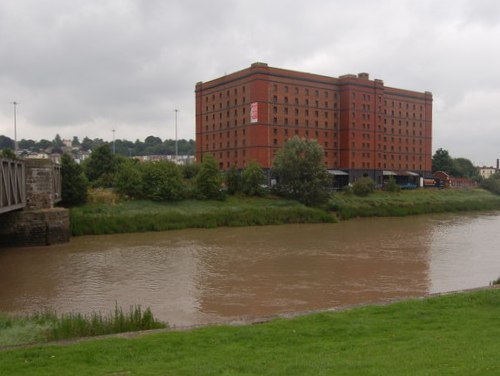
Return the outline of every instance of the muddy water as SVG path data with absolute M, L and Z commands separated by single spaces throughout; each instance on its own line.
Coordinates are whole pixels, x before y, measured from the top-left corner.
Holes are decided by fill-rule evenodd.
M 441 215 L 395 218 L 353 220 L 337 224 L 315 225 L 294 225 L 222 229 L 173 231 L 169 232 L 104 236 L 74 237 L 69 244 L 40 248 L 0 249 L 0 312 L 28 312 L 49 307 L 60 312 L 75 311 L 110 311 L 116 303 L 124 307 L 136 304 L 151 307 L 155 315 L 175 326 L 208 323 L 287 312 L 326 308 L 355 303 L 383 301 L 397 297 L 420 296 L 428 293 L 483 286 L 500 275 L 500 214 Z

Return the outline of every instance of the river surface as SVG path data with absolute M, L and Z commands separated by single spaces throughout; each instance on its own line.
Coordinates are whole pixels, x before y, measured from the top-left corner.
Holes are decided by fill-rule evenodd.
M 76 237 L 69 244 L 32 248 L 0 249 L 0 312 L 17 313 L 49 309 L 65 312 L 111 311 L 116 303 L 124 308 L 137 304 L 151 308 L 155 316 L 175 326 L 211 323 L 264 316 L 280 313 L 320 309 L 360 303 L 381 302 L 397 298 L 421 296 L 431 293 L 484 286 L 500 276 L 500 213 L 488 213 L 431 215 L 400 218 L 356 219 L 334 224 L 299 225 L 183 230 L 166 232 Z

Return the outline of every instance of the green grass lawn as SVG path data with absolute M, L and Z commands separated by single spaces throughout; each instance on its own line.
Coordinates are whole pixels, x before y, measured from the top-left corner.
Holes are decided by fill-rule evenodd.
M 264 324 L 239 327 L 214 326 L 186 332 L 171 332 L 149 335 L 133 339 L 122 338 L 95 340 L 66 346 L 60 345 L 11 350 L 0 352 L 0 374 L 5 375 L 449 375 L 499 375 L 500 369 L 498 355 L 500 348 L 500 289 L 489 289 L 483 291 L 401 302 L 385 306 L 375 306 L 353 309 L 348 311 L 317 314 L 288 320 L 280 319 Z
M 360 197 L 350 194 L 345 194 L 341 193 L 333 195 L 329 202 L 329 208 L 337 212 L 340 218 L 346 219 L 354 217 L 389 216 L 400 216 L 429 213 L 444 212 L 452 212 L 474 210 L 489 210 L 500 209 L 500 197 L 482 189 L 419 189 L 397 192 L 390 192 L 378 191 L 371 195 L 364 197 Z

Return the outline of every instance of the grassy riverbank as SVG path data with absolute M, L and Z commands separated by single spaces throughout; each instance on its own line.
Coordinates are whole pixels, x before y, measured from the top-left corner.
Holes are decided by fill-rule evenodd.
M 82 235 L 139 232 L 191 228 L 204 228 L 283 224 L 294 223 L 325 223 L 336 222 L 337 218 L 346 219 L 355 217 L 402 216 L 429 213 L 500 209 L 500 197 L 481 189 L 457 190 L 426 190 L 420 189 L 395 193 L 379 191 L 366 197 L 361 197 L 350 194 L 338 193 L 333 194 L 326 208 L 309 208 L 295 201 L 271 197 L 258 198 L 230 197 L 224 201 L 206 201 L 188 200 L 176 202 L 126 201 L 115 203 L 95 203 L 71 209 L 71 231 L 74 236 Z
M 498 356 L 500 349 L 500 289 L 491 289 L 483 291 L 407 301 L 389 305 L 359 308 L 347 311 L 311 315 L 289 320 L 279 319 L 265 324 L 240 327 L 215 326 L 184 332 L 171 332 L 149 335 L 133 339 L 120 338 L 96 340 L 65 346 L 51 346 L 4 351 L 0 355 L 0 370 L 7 375 L 101 375 L 105 374 L 124 375 L 128 374 L 153 375 L 165 374 L 180 375 L 364 375 L 397 375 L 420 374 L 430 375 L 457 374 L 497 375 L 500 371 Z
M 191 228 L 211 228 L 225 226 L 232 227 L 236 226 L 267 225 L 294 223 L 327 223 L 336 221 L 335 215 L 320 209 L 307 207 L 295 201 L 273 198 L 243 198 L 231 197 L 224 201 L 204 201 L 188 200 L 176 202 L 126 201 L 115 204 L 88 204 L 82 207 L 72 208 L 70 213 L 71 231 L 73 235 L 124 233 L 129 232 L 161 231 L 165 230 Z
M 360 197 L 350 194 L 339 194 L 333 195 L 329 202 L 329 208 L 335 211 L 341 219 L 347 219 L 355 217 L 405 216 L 412 215 L 430 213 L 453 212 L 479 210 L 491 210 L 500 209 L 500 197 L 482 189 L 443 189 L 439 190 L 431 189 L 420 189 L 416 190 L 396 192 L 389 192 L 379 191 L 371 195 L 364 197 Z

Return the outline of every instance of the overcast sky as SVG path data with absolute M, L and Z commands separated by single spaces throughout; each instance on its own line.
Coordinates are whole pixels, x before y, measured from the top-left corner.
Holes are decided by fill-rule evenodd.
M 116 129 L 116 139 L 142 140 L 150 135 L 174 139 L 175 108 L 179 109 L 178 126 L 179 138 L 194 138 L 194 88 L 197 81 L 208 81 L 221 75 L 245 68 L 255 61 L 266 62 L 271 66 L 315 73 L 336 77 L 349 73 L 369 72 L 371 78 L 380 78 L 388 86 L 434 93 L 433 150 L 443 147 L 454 157 L 467 157 L 477 164 L 493 164 L 500 153 L 500 0 L 311 0 L 307 1 L 211 0 L 1 0 L 0 5 L 0 133 L 14 138 L 12 101 L 18 101 L 18 138 L 51 139 L 58 133 L 62 138 L 83 137 L 113 139 L 112 129 Z

